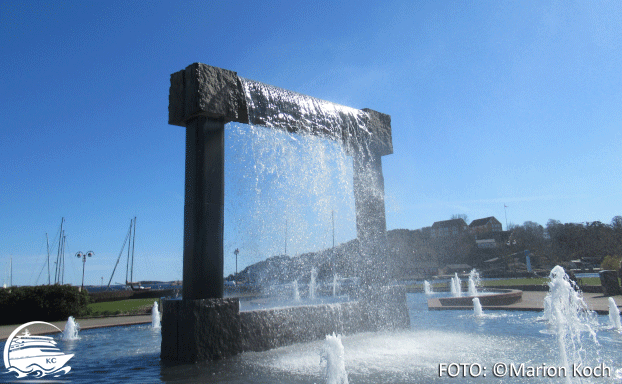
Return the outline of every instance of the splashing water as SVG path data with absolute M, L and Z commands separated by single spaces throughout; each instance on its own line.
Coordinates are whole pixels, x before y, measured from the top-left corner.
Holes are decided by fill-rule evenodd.
M 327 335 L 321 354 L 321 362 L 326 362 L 325 371 L 326 384 L 348 384 L 348 380 L 347 373 L 345 369 L 344 350 L 341 340 L 341 335 L 336 335 L 334 333 L 331 335 Z
M 481 317 L 483 314 L 483 312 L 481 304 L 479 298 L 476 297 L 472 299 L 474 310 L 474 315 L 478 317 Z
M 312 300 L 316 298 L 316 278 L 317 272 L 315 268 L 311 268 L 311 275 L 309 287 L 309 296 Z
M 282 263 L 285 268 L 256 272 L 253 277 L 254 283 L 265 288 L 274 282 L 284 284 L 304 275 L 313 264 L 302 257 L 303 263 L 289 262 L 295 257 L 325 246 L 329 249 L 332 217 L 338 218 L 333 225 L 336 240 L 357 238 L 354 193 L 354 165 L 353 154 L 375 152 L 380 144 L 390 142 L 390 130 L 375 130 L 379 123 L 376 114 L 327 102 L 250 80 L 240 78 L 246 98 L 250 126 L 232 123 L 226 131 L 226 156 L 231 168 L 225 174 L 225 183 L 229 188 L 226 193 L 232 198 L 225 199 L 225 231 L 223 235 L 225 248 L 242 246 L 261 258 L 276 256 L 280 258 L 270 261 Z M 384 194 L 384 186 L 366 170 L 359 172 L 366 192 L 375 195 Z M 342 267 L 343 275 L 359 275 L 364 266 L 359 260 L 358 251 L 347 250 L 351 255 Z
M 336 297 L 337 293 L 338 279 L 338 275 L 336 274 L 334 274 L 333 279 L 333 297 Z
M 64 330 L 62 333 L 62 339 L 65 340 L 75 340 L 79 339 L 78 332 L 79 334 L 80 327 L 73 316 L 70 316 L 67 321 L 65 325 Z
M 550 295 L 546 295 L 543 301 L 543 315 L 541 319 L 545 320 L 549 323 L 551 323 L 552 319 L 551 299 Z
M 252 276 L 256 284 L 265 288 L 274 283 L 288 283 L 305 275 L 313 265 L 301 264 L 290 265 L 290 258 L 311 251 L 316 251 L 324 244 L 328 250 L 330 242 L 331 214 L 334 210 L 336 240 L 356 238 L 356 219 L 354 210 L 353 179 L 353 161 L 336 142 L 313 136 L 293 135 L 283 131 L 251 126 L 233 125 L 227 132 L 230 145 L 227 156 L 232 157 L 232 170 L 225 174 L 225 185 L 231 186 L 228 191 L 232 197 L 225 201 L 225 246 L 231 246 L 242 238 L 242 246 L 263 258 L 284 254 L 283 243 L 287 245 L 287 257 L 282 257 L 283 267 L 268 271 L 260 269 Z
M 450 284 L 450 290 L 453 297 L 461 297 L 462 295 L 460 278 L 458 276 L 456 272 L 453 278 L 452 276 L 452 278 Z
M 478 295 L 477 286 L 480 284 L 481 280 L 479 274 L 476 270 L 477 269 L 472 269 L 469 274 L 468 285 L 468 292 L 469 296 L 476 296 Z
M 598 325 L 594 312 L 589 310 L 578 288 L 571 281 L 561 266 L 555 266 L 550 273 L 549 292 L 544 300 L 546 318 L 556 334 L 561 362 L 571 373 L 571 364 L 577 365 L 582 363 L 586 354 L 586 350 L 583 344 L 582 333 L 586 332 L 590 335 L 594 343 L 598 345 L 595 332 L 591 326 Z
M 620 316 L 620 312 L 613 298 L 609 297 L 608 299 L 609 303 L 609 316 L 610 326 L 614 329 L 620 329 L 622 328 Z
M 293 285 L 293 295 L 294 301 L 299 302 L 301 301 L 298 285 L 298 281 L 296 280 L 294 280 Z
M 159 309 L 158 307 L 158 303 L 154 301 L 151 314 L 152 316 L 152 327 L 153 329 L 157 329 L 161 328 L 160 317 Z
M 432 288 L 429 282 L 428 281 L 424 281 L 424 293 L 427 295 L 432 294 L 434 293 Z

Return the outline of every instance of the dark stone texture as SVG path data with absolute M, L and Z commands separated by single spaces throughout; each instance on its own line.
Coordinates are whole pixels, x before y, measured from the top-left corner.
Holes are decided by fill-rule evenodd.
M 391 120 L 390 115 L 382 113 L 366 108 L 361 110 L 364 111 L 368 114 L 369 118 L 367 125 L 368 136 L 367 138 L 369 148 L 371 152 L 377 155 L 382 156 L 388 155 L 393 153 L 392 139 Z
M 607 296 L 618 295 L 621 293 L 620 285 L 617 272 L 618 271 L 610 270 L 599 271 L 599 277 L 600 277 L 603 294 Z
M 171 85 L 169 95 L 169 125 L 185 126 L 188 120 L 198 116 L 205 116 L 215 119 L 248 123 L 247 109 L 244 95 L 239 78 L 235 72 L 199 63 L 195 63 L 188 66 L 185 70 L 177 72 L 171 75 Z
M 187 121 L 186 138 L 186 160 L 184 226 L 183 297 L 191 300 L 223 297 L 224 282 L 223 273 L 223 243 L 224 207 L 224 121 L 215 121 L 202 115 Z
M 352 334 L 358 332 L 403 329 L 410 327 L 405 291 L 402 287 L 377 287 L 357 300 L 347 303 L 296 307 L 240 312 L 238 299 L 172 300 L 164 300 L 162 306 L 162 338 L 161 357 L 164 362 L 187 363 L 226 358 L 245 351 L 263 351 L 291 344 L 322 339 L 329 334 Z
M 161 359 L 165 361 L 174 362 L 191 362 L 222 359 L 240 353 L 240 328 L 239 301 L 235 299 L 204 299 L 202 300 L 163 300 Z
M 241 81 L 236 72 L 199 63 L 193 63 L 184 70 L 172 74 L 169 95 L 169 125 L 185 126 L 188 120 L 197 116 L 205 116 L 215 119 L 277 128 L 293 132 L 303 131 L 324 136 L 341 141 L 349 155 L 353 155 L 364 147 L 381 156 L 393 154 L 391 123 L 391 116 L 366 108 L 358 111 L 360 116 L 350 116 L 344 113 L 340 115 L 341 124 L 337 127 L 328 127 L 329 121 L 322 125 L 322 119 L 308 118 L 306 108 L 295 102 L 303 97 L 307 102 L 317 106 L 324 106 L 329 110 L 339 110 L 342 106 L 329 102 L 275 87 L 274 100 L 253 100 L 261 109 L 249 119 L 245 96 Z M 251 80 L 244 80 L 252 84 L 262 85 Z M 289 117 L 278 120 L 279 115 Z

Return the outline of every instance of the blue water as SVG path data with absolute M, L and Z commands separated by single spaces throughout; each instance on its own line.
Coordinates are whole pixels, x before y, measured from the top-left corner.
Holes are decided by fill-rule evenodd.
M 367 333 L 342 336 L 345 353 L 345 364 L 351 384 L 370 383 L 486 382 L 531 383 L 534 379 L 515 377 L 494 378 L 489 372 L 496 362 L 522 364 L 529 366 L 559 366 L 559 353 L 555 336 L 537 312 L 485 311 L 482 318 L 475 317 L 471 311 L 427 311 L 427 297 L 423 294 L 408 294 L 408 302 L 412 329 L 394 333 Z M 299 344 L 269 351 L 244 353 L 224 361 L 166 367 L 159 362 L 161 333 L 146 325 L 117 327 L 80 331 L 80 340 L 70 341 L 57 340 L 60 351 L 76 354 L 69 362 L 72 371 L 58 379 L 73 383 L 111 382 L 120 383 L 159 383 L 324 383 L 320 354 L 323 341 Z M 585 335 L 580 353 L 583 365 L 595 366 L 603 363 L 612 370 L 612 378 L 589 378 L 574 382 L 592 382 L 597 383 L 622 382 L 622 333 L 608 328 L 608 316 L 598 316 L 597 344 Z M 480 364 L 488 369 L 488 377 L 439 377 L 439 366 L 443 363 L 459 363 Z M 14 380 L 14 375 L 2 369 L 0 382 Z M 558 378 L 553 379 L 541 378 L 535 382 L 566 382 Z

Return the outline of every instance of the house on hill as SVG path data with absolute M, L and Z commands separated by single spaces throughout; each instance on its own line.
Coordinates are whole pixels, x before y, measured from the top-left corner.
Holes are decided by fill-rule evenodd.
M 434 222 L 431 228 L 431 234 L 432 238 L 453 237 L 458 236 L 464 232 L 467 231 L 468 227 L 464 219 L 460 218 L 458 219 L 454 219 L 442 221 Z
M 470 233 L 475 235 L 488 233 L 493 232 L 502 232 L 502 224 L 494 217 L 487 217 L 472 221 L 469 225 L 469 229 Z

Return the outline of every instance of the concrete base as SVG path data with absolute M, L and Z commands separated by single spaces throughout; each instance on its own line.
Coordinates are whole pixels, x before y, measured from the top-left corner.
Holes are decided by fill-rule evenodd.
M 189 363 L 226 358 L 245 351 L 262 351 L 295 343 L 323 339 L 328 333 L 351 334 L 358 332 L 403 329 L 410 326 L 405 290 L 400 287 L 380 287 L 356 301 L 338 304 L 303 306 L 264 310 L 240 312 L 238 299 L 170 300 L 162 301 L 162 336 L 161 357 L 164 362 L 173 363 Z

